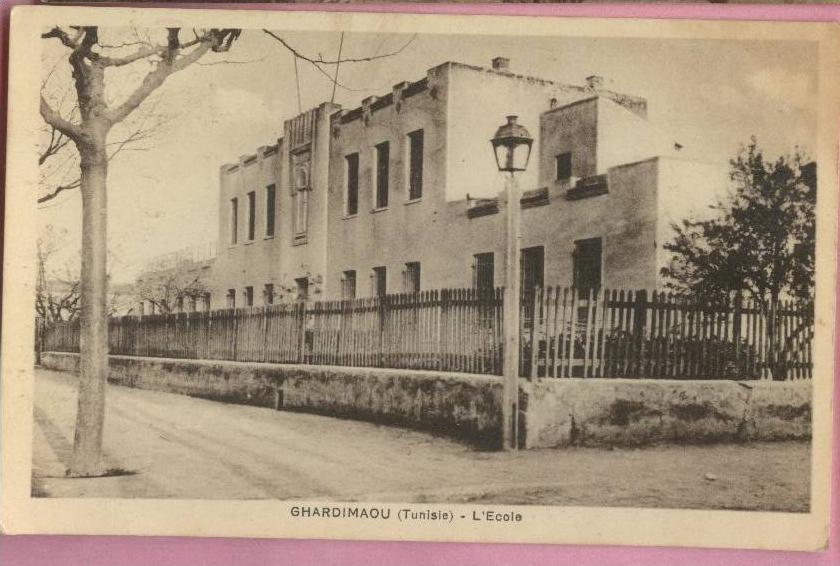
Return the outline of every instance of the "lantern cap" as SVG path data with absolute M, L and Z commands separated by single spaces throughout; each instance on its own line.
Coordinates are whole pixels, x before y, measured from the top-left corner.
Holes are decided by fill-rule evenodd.
M 533 139 L 527 129 L 523 126 L 517 123 L 518 116 L 514 115 L 510 115 L 506 117 L 507 123 L 498 128 L 494 137 L 493 141 L 505 139 L 509 139 L 525 141 L 525 140 L 532 141 Z

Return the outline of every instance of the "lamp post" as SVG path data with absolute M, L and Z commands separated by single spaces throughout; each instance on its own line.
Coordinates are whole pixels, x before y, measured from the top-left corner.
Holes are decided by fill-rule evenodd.
M 529 160 L 533 140 L 526 128 L 517 123 L 517 116 L 507 116 L 507 123 L 499 127 L 491 141 L 499 171 L 506 173 L 506 234 L 504 309 L 504 358 L 502 401 L 502 450 L 513 450 L 517 449 L 518 425 L 518 405 L 520 310 L 519 305 L 520 300 L 521 208 L 521 197 L 520 190 L 515 174 L 526 170 Z

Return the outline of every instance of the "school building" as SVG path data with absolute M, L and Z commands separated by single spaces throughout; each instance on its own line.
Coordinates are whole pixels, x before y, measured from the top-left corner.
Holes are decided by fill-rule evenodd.
M 578 86 L 514 73 L 507 58 L 497 57 L 487 68 L 450 61 L 430 69 L 419 81 L 397 83 L 388 94 L 368 97 L 352 110 L 326 103 L 285 121 L 277 141 L 220 167 L 218 252 L 203 269 L 209 297 L 205 305 L 212 309 L 270 304 L 292 300 L 350 298 L 429 289 L 502 285 L 505 242 L 504 178 L 497 170 L 489 140 L 508 115 L 516 115 L 534 138 L 529 169 L 517 176 L 522 189 L 523 284 L 592 287 L 655 288 L 660 282 L 659 270 L 668 261 L 661 245 L 671 237 L 671 223 L 712 200 L 726 184 L 726 168 L 690 160 L 677 140 L 648 122 L 646 99 L 605 89 L 601 78 L 594 75 Z

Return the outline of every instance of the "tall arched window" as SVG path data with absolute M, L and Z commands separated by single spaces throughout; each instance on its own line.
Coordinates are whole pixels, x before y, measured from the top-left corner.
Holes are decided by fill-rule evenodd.
M 292 182 L 293 182 L 294 215 L 293 219 L 294 229 L 294 237 L 296 241 L 305 240 L 308 230 L 308 211 L 310 184 L 310 179 L 309 170 L 310 162 L 307 154 L 303 156 L 295 156 Z

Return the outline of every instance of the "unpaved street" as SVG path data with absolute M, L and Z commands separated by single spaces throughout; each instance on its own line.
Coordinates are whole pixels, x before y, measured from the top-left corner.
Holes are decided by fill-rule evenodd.
M 482 502 L 565 505 L 748 509 L 806 511 L 808 507 L 810 453 L 807 443 L 697 446 L 664 446 L 641 449 L 564 449 L 499 453 L 481 452 L 449 439 L 398 428 L 298 413 L 219 403 L 177 395 L 112 386 L 108 389 L 105 441 L 106 463 L 122 475 L 93 479 L 70 479 L 63 477 L 72 447 L 76 392 L 74 375 L 38 369 L 35 382 L 33 490 L 34 496 L 87 497 L 330 499 L 348 501 Z

